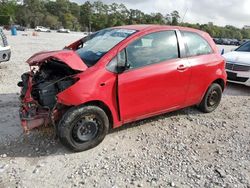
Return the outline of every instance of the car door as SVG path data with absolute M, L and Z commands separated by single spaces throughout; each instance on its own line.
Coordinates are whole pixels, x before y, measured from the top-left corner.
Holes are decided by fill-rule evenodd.
M 129 69 L 118 75 L 118 95 L 121 119 L 124 123 L 139 119 L 163 112 L 173 109 L 179 108 L 185 103 L 187 89 L 189 84 L 190 74 L 189 67 L 186 59 L 181 59 L 180 57 L 177 39 L 175 31 L 161 31 L 145 35 L 127 46 L 127 48 L 122 51 L 119 56 L 126 58 L 127 64 L 129 65 Z
M 204 37 L 196 33 L 188 31 L 182 31 L 183 39 L 186 45 L 187 49 L 187 57 L 190 67 L 190 69 L 192 76 L 190 80 L 191 83 L 187 95 L 188 96 L 187 101 L 186 100 L 187 105 L 191 105 L 199 103 L 208 87 L 210 85 L 217 70 L 219 65 L 221 64 L 221 58 L 218 58 L 218 54 L 214 53 L 211 47 Z

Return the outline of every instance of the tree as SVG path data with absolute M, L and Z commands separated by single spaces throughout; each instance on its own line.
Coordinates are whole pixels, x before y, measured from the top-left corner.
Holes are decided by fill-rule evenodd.
M 50 27 L 52 29 L 58 29 L 61 25 L 62 27 L 62 22 L 61 24 L 58 20 L 58 17 L 51 15 L 46 15 L 44 19 L 43 25 L 47 27 Z
M 82 26 L 83 30 L 91 30 L 91 26 L 93 14 L 93 5 L 88 1 L 86 1 L 82 6 L 81 4 L 80 11 L 80 23 Z
M 178 11 L 174 11 L 163 16 L 161 13 L 157 12 L 149 14 L 137 9 L 129 9 L 123 4 L 114 3 L 110 4 L 106 4 L 101 1 L 97 1 L 93 2 L 87 1 L 81 5 L 79 5 L 69 0 L 24 0 L 22 4 L 17 4 L 15 0 L 0 0 L 0 24 L 7 25 L 13 23 L 23 25 L 23 26 L 34 27 L 38 25 L 42 25 L 56 29 L 59 27 L 67 28 L 73 30 L 85 30 L 94 31 L 113 26 L 133 24 L 161 24 L 178 25 L 190 27 L 208 32 L 213 37 L 222 38 L 235 38 L 240 40 L 243 38 L 250 38 L 250 30 L 244 29 L 240 29 L 230 25 L 224 27 L 220 27 L 213 24 L 202 24 L 180 23 L 180 16 Z
M 28 26 L 34 27 L 43 23 L 44 16 L 44 12 L 46 12 L 45 6 L 44 5 L 44 1 L 38 0 L 24 0 L 24 4 L 23 9 L 21 12 L 18 13 L 24 13 L 25 17 L 23 21 L 25 22 L 25 25 L 30 25 Z
M 174 11 L 171 13 L 172 21 L 171 25 L 178 25 L 179 23 L 180 15 L 179 17 L 179 12 L 175 10 L 176 11 Z
M 1 0 L 0 3 L 0 26 L 1 24 L 5 25 L 12 24 L 10 23 L 15 21 L 15 13 L 17 9 L 17 6 L 16 1 L 12 0 Z
M 78 22 L 77 18 L 76 18 L 70 13 L 66 13 L 65 15 L 64 13 L 63 20 L 63 25 L 64 27 L 69 29 L 72 30 L 78 30 Z

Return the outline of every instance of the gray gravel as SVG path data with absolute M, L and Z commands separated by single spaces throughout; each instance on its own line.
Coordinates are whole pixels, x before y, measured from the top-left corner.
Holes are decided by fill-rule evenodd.
M 12 57 L 10 62 L 0 64 L 0 183 L 0 187 L 77 187 L 243 187 L 250 188 L 250 88 L 233 84 L 229 84 L 224 94 L 221 105 L 214 113 L 204 114 L 192 107 L 130 124 L 110 132 L 102 143 L 94 149 L 79 153 L 72 153 L 66 149 L 55 139 L 51 127 L 33 131 L 30 135 L 22 135 L 18 114 L 18 94 L 19 90 L 16 84 L 23 72 L 28 70 L 28 66 L 23 62 L 36 51 L 44 50 L 59 49 L 71 42 L 81 37 L 80 33 L 65 34 L 49 33 L 40 33 L 38 37 L 32 37 L 30 31 L 28 36 L 22 36 L 20 32 L 17 37 L 8 36 L 12 49 Z

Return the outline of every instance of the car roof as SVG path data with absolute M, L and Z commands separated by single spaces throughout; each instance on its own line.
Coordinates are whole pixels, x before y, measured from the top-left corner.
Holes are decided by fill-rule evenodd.
M 114 28 L 126 29 L 130 29 L 140 31 L 150 30 L 159 29 L 173 30 L 176 29 L 181 30 L 194 32 L 199 33 L 206 33 L 204 32 L 203 31 L 191 28 L 178 26 L 162 25 L 146 25 L 140 24 L 138 25 L 128 25 L 113 27 Z
M 218 53 L 219 52 L 218 49 L 215 44 L 213 40 L 208 33 L 205 32 L 200 30 L 187 27 L 176 26 L 162 25 L 126 25 L 122 26 L 114 27 L 112 28 L 127 29 L 135 30 L 140 31 L 137 33 L 142 33 L 162 31 L 167 30 L 179 30 L 183 31 L 192 32 L 196 33 L 200 35 L 207 40 L 214 51 Z

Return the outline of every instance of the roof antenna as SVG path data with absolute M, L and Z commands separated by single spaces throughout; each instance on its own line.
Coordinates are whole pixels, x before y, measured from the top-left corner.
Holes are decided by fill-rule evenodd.
M 187 12 L 188 11 L 188 7 L 187 7 L 182 19 L 181 23 L 183 23 L 184 20 Z

